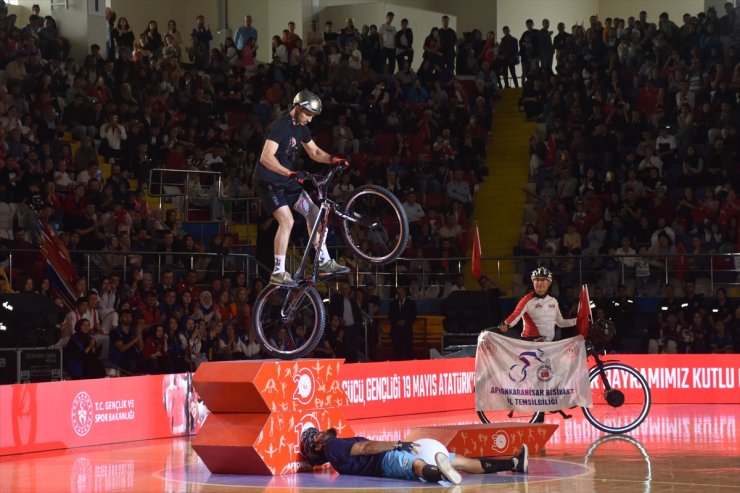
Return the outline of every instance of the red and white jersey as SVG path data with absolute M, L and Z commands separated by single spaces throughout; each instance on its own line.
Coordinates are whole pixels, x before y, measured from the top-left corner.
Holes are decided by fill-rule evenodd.
M 557 300 L 550 295 L 540 298 L 534 292 L 530 292 L 521 299 L 512 313 L 503 321 L 510 326 L 516 324 L 520 318 L 523 319 L 523 325 L 522 338 L 529 338 L 543 337 L 547 341 L 552 341 L 555 334 L 555 325 L 562 327 L 568 327 L 576 325 L 576 318 L 568 319 L 564 319 L 559 308 Z

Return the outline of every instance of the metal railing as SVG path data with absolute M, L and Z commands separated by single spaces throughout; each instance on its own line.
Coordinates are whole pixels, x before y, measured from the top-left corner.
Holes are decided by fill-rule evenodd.
M 690 279 L 695 281 L 706 294 L 713 294 L 718 286 L 740 287 L 740 253 L 717 253 L 713 254 L 680 254 L 643 257 L 635 255 L 624 256 L 482 257 L 483 273 L 503 284 L 510 284 L 501 276 L 509 272 L 514 292 L 508 294 L 517 296 L 517 286 L 526 289 L 532 265 L 548 265 L 556 275 L 555 290 L 557 295 L 559 286 L 575 286 L 585 283 L 603 287 L 606 295 L 614 293 L 620 283 L 636 288 L 636 295 L 661 295 L 663 285 Z M 195 268 L 206 277 L 214 275 L 230 275 L 236 272 L 244 272 L 251 278 L 267 276 L 272 268 L 260 263 L 253 255 L 245 253 L 220 254 L 205 252 L 136 252 L 70 251 L 72 259 L 80 275 L 84 275 L 90 281 L 95 281 L 112 272 L 120 273 L 124 283 L 133 268 L 142 267 L 153 274 L 156 281 L 164 270 L 184 271 Z M 434 287 L 441 288 L 468 269 L 470 258 L 403 258 L 385 267 L 356 266 L 351 275 L 353 285 L 362 286 L 372 283 L 378 287 L 380 294 L 389 294 L 394 287 L 403 286 L 411 288 L 415 297 L 433 297 Z M 7 272 L 12 286 L 14 271 L 23 273 L 33 267 L 17 265 L 16 256 L 32 253 L 41 254 L 38 250 L 16 250 L 9 253 Z M 303 251 L 294 246 L 288 258 L 289 268 L 294 268 Z M 649 266 L 632 267 L 632 260 L 645 258 Z M 336 256 L 338 247 L 330 248 Z
M 243 211 L 244 215 L 240 221 L 246 224 L 251 224 L 251 212 L 260 203 L 256 197 L 234 197 L 225 191 L 222 173 L 215 171 L 191 170 L 177 170 L 158 168 L 150 169 L 148 184 L 148 192 L 151 197 L 159 198 L 159 206 L 162 207 L 167 199 L 177 208 L 185 212 L 184 221 L 190 221 L 218 223 L 225 219 L 232 220 L 233 204 L 242 202 L 247 204 Z M 206 211 L 210 213 L 207 219 L 201 217 L 196 219 L 189 214 L 194 210 Z

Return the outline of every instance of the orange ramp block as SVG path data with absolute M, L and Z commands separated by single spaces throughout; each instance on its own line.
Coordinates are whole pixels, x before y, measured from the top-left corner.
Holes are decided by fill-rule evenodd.
M 527 444 L 531 453 L 537 453 L 545 448 L 545 444 L 553 435 L 559 425 L 549 423 L 535 424 L 512 422 L 501 423 L 422 427 L 413 428 L 404 440 L 409 441 L 424 438 L 435 439 L 445 445 L 449 451 L 469 457 L 513 456 L 517 454 L 522 444 Z
M 352 431 L 342 414 L 342 407 L 349 403 L 337 377 L 343 360 L 323 360 L 276 360 L 254 361 L 208 362 L 201 364 L 193 377 L 193 385 L 211 413 L 192 443 L 193 448 L 211 473 L 268 475 L 287 474 L 309 468 L 300 454 L 300 435 L 306 427 L 315 427 L 319 429 L 336 428 L 339 436 L 352 436 Z
M 264 413 L 217 413 L 209 415 L 197 436 L 193 439 L 192 447 L 212 474 L 223 474 L 278 475 L 313 469 L 303 460 L 299 446 L 301 432 L 307 427 L 315 427 L 319 429 L 336 428 L 339 436 L 352 436 L 353 432 L 338 408 L 303 412 L 299 411 Z
M 274 360 L 252 361 L 203 362 L 193 377 L 193 385 L 212 413 L 228 412 L 235 413 L 267 413 L 275 411 L 289 411 L 347 406 L 347 400 L 337 377 L 342 360 L 332 359 L 307 359 L 291 361 Z

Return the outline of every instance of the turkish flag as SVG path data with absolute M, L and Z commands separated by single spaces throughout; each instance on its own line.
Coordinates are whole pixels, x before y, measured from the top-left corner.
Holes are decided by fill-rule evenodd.
M 589 324 L 591 317 L 591 308 L 587 285 L 583 285 L 579 298 L 579 303 L 576 326 L 580 335 L 586 337 L 589 328 Z
M 474 233 L 472 252 L 471 268 L 472 272 L 476 279 L 480 278 L 482 274 L 481 255 L 481 249 L 479 233 L 478 226 L 476 225 Z

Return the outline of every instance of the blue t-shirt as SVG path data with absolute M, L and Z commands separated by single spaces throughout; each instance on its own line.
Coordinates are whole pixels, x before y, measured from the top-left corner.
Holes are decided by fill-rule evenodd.
M 280 164 L 290 170 L 294 169 L 294 163 L 297 156 L 303 148 L 301 144 L 310 142 L 312 138 L 309 128 L 305 125 L 294 124 L 290 115 L 288 114 L 273 122 L 268 128 L 266 140 L 272 140 L 278 144 L 278 148 L 275 155 Z M 274 185 L 283 186 L 291 182 L 290 178 L 278 174 L 268 169 L 262 164 L 258 163 L 256 170 L 256 180 L 270 183 Z
M 351 450 L 353 445 L 358 442 L 368 441 L 368 439 L 361 437 L 353 437 L 351 438 L 333 438 L 326 441 L 325 448 L 325 453 L 327 458 L 336 471 L 341 474 L 379 477 L 383 477 L 382 466 L 382 461 L 387 452 L 371 455 L 360 455 L 354 456 L 350 455 Z

